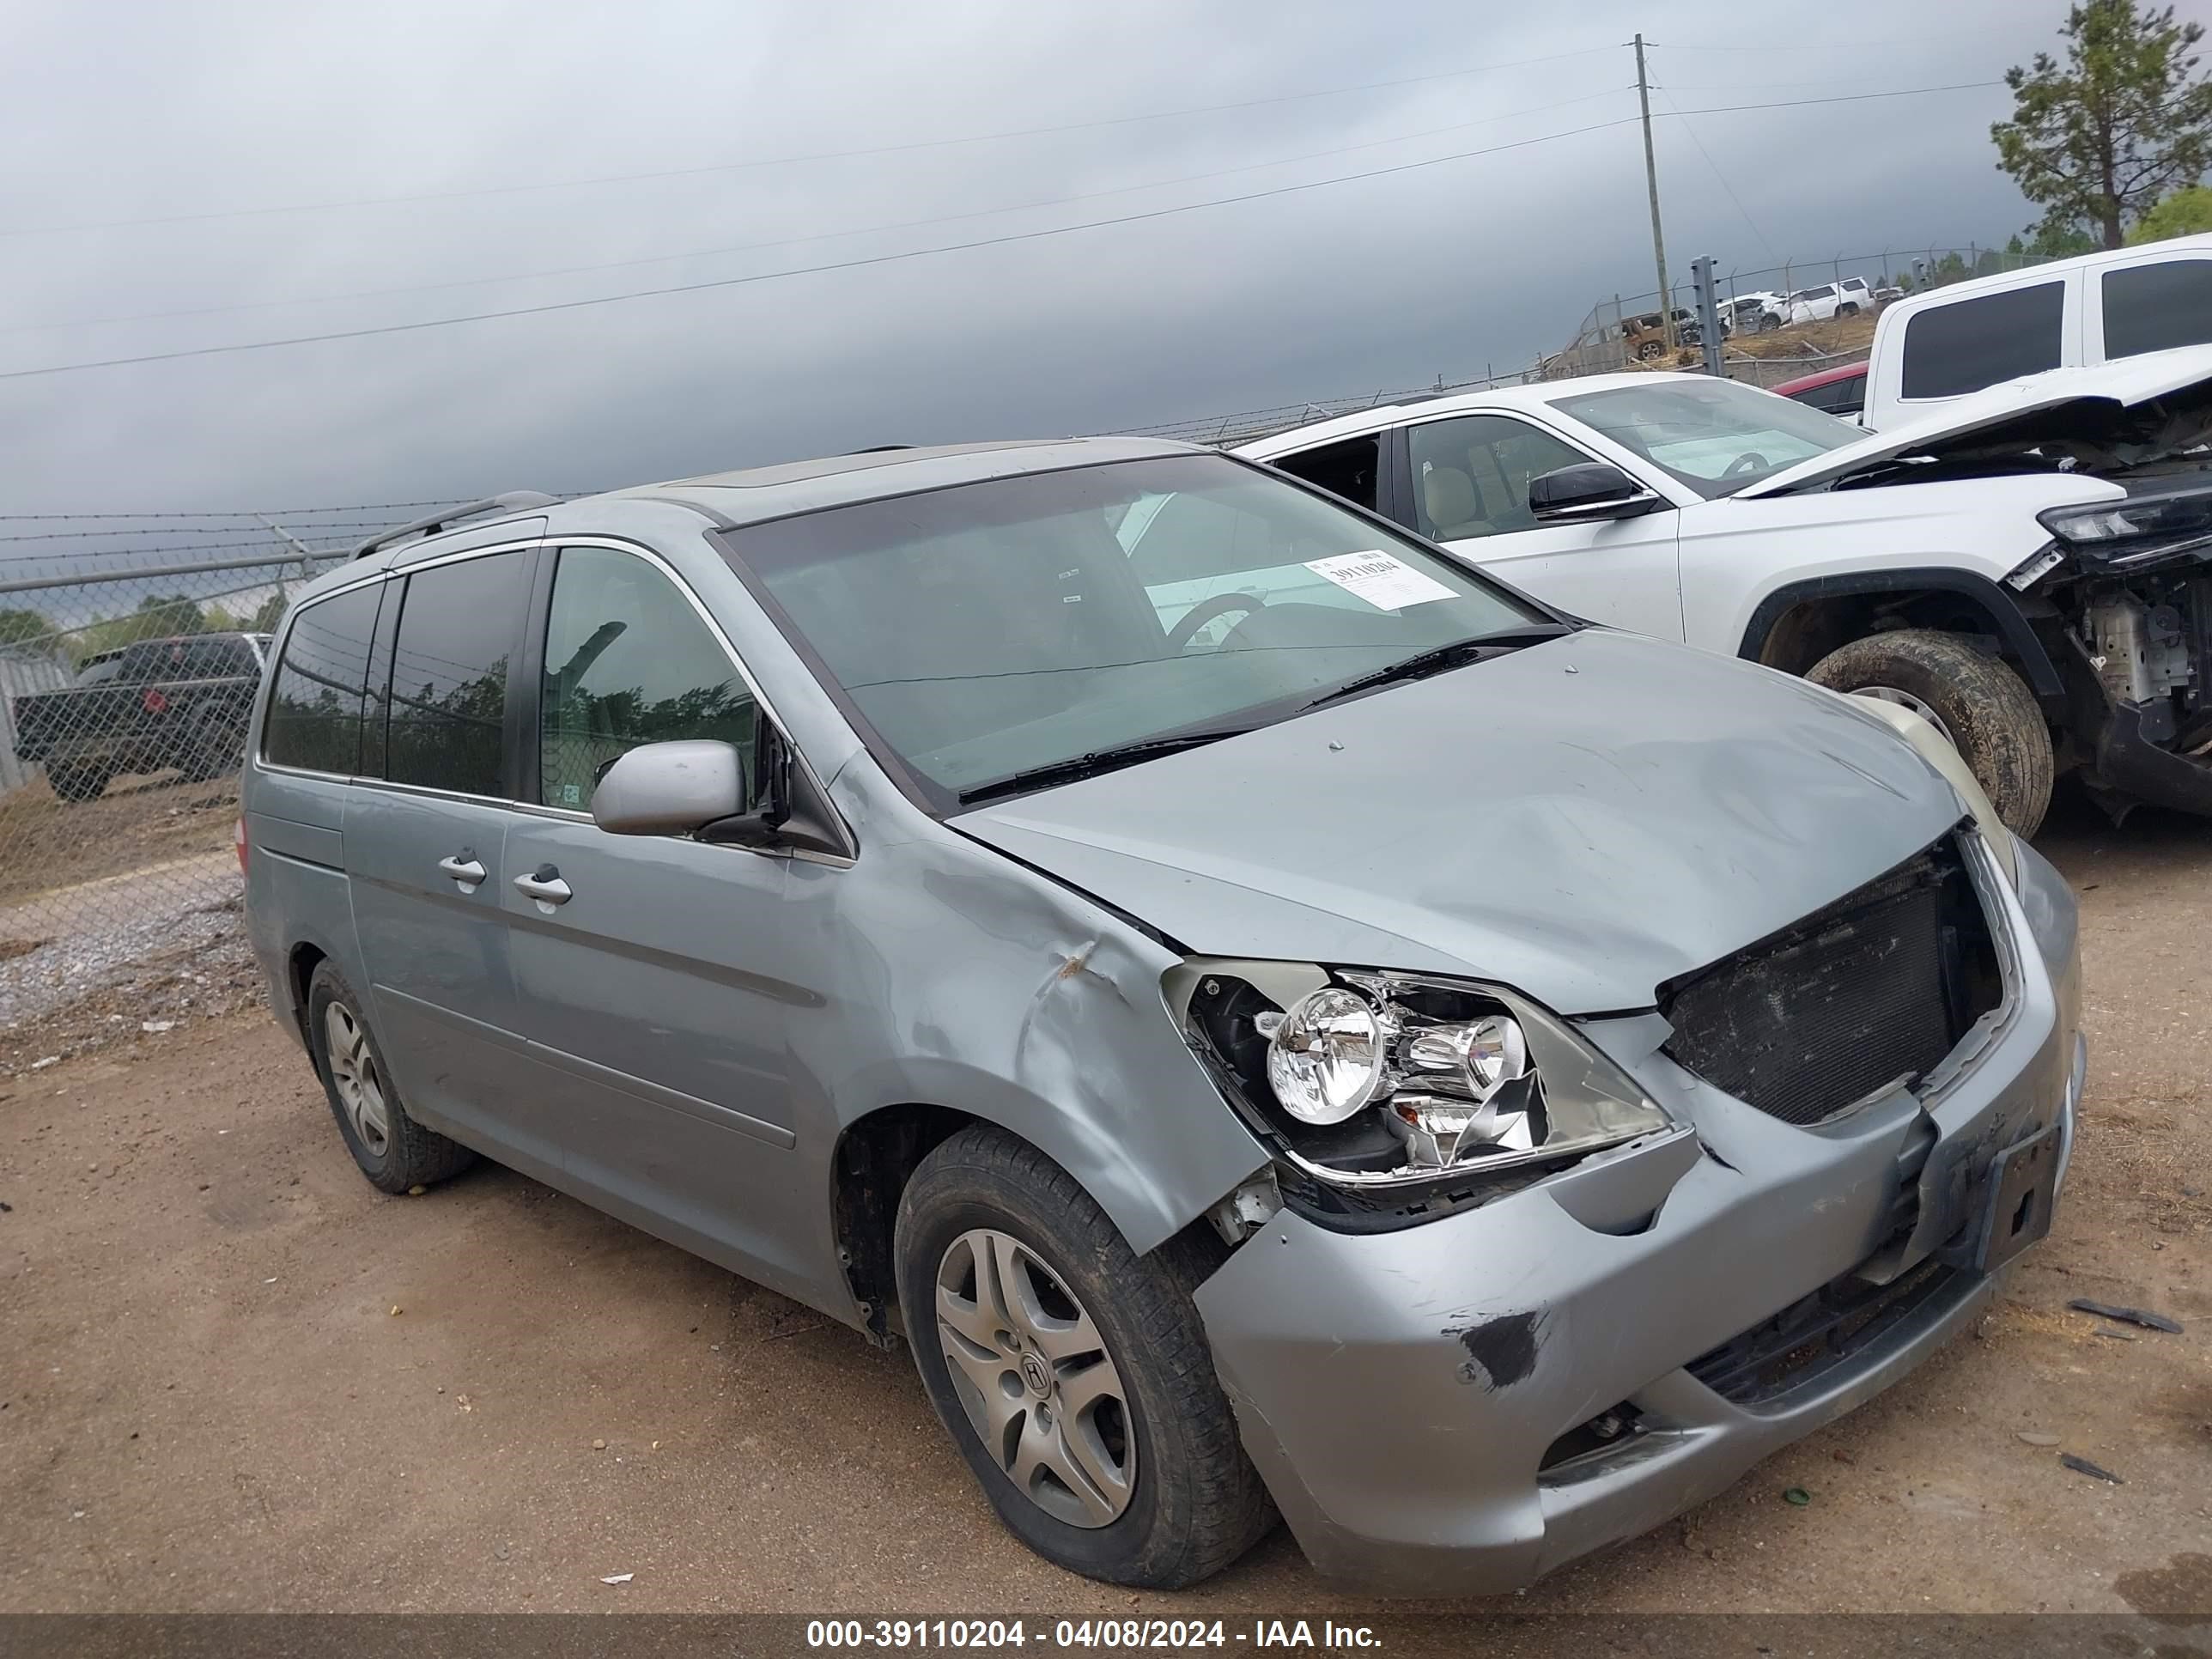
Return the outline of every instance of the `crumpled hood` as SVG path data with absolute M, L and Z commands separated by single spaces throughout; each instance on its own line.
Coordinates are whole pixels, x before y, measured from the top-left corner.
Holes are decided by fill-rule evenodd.
M 1636 635 L 1593 629 L 1200 748 L 959 815 L 952 826 L 1153 925 L 1197 953 L 1452 973 L 1509 984 L 1566 1015 L 1648 1008 L 1662 981 L 1717 959 L 1824 906 L 1928 847 L 1966 813 L 1959 796 L 1888 726 L 1842 698 L 1773 671 Z
M 1777 471 L 1736 493 L 1740 500 L 1787 494 L 1848 477 L 1900 457 L 1947 457 L 2050 445 L 2062 451 L 2172 450 L 2203 441 L 2212 422 L 2212 346 L 2192 346 L 2152 353 L 2100 365 L 2060 368 L 2007 382 L 1945 404 L 1936 410 Z M 2167 405 L 2146 430 L 2154 403 Z

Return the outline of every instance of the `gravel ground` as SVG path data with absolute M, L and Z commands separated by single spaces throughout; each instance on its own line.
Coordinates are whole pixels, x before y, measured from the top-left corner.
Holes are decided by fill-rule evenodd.
M 197 989 L 229 982 L 253 965 L 244 939 L 238 896 L 210 897 L 210 884 L 157 881 L 145 883 L 134 914 L 114 918 L 94 933 L 10 944 L 0 935 L 0 1076 L 46 1054 L 80 1053 L 88 1036 L 70 1016 L 96 1012 L 102 1024 L 122 1024 L 134 1010 L 141 1019 L 172 1019 L 207 1010 Z M 27 1060 L 18 1052 L 49 1034 L 52 1045 Z
M 1221 1579 L 1182 1595 L 1134 1595 L 1060 1574 L 998 1528 L 933 1419 L 908 1361 L 510 1172 L 487 1166 L 419 1199 L 380 1197 L 353 1171 L 297 1047 L 262 1013 L 198 1020 L 0 1083 L 0 1610 L 634 1610 L 1374 1618 L 1382 1608 L 1320 1582 L 1280 1531 Z M 2067 814 L 2044 839 L 2083 896 L 2093 1072 L 2079 1153 L 2055 1234 L 2019 1266 L 1983 1327 L 1866 1408 L 1799 1443 L 1682 1520 L 1502 1604 L 1530 1613 L 2212 1611 L 2212 826 L 2145 814 L 2122 832 Z M 2065 1308 L 2081 1296 L 2158 1309 L 2187 1327 L 2181 1335 L 2109 1326 Z M 2062 1467 L 2065 1452 L 2119 1474 L 2111 1485 Z

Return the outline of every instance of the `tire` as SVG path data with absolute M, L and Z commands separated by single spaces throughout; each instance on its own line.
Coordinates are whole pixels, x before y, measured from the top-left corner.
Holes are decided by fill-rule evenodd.
M 406 1113 L 390 1078 L 358 996 L 327 959 L 315 969 L 308 989 L 308 1030 L 314 1066 L 347 1148 L 370 1183 L 386 1194 L 405 1194 L 413 1187 L 435 1184 L 461 1172 L 476 1160 L 474 1152 L 415 1122 Z M 376 1133 L 377 1115 L 360 1109 L 363 1084 L 372 1088 L 380 1111 L 381 1134 Z M 358 1037 L 337 1050 L 338 1030 L 349 1027 Z
M 998 1129 L 979 1124 L 956 1133 L 924 1158 L 900 1198 L 894 1242 L 898 1289 L 917 1368 L 933 1405 L 1006 1528 L 1041 1557 L 1087 1577 L 1143 1588 L 1179 1589 L 1227 1568 L 1271 1528 L 1275 1514 L 1261 1480 L 1243 1452 L 1190 1294 L 1208 1269 L 1201 1253 L 1176 1240 L 1139 1259 L 1083 1188 L 1039 1151 Z M 1063 1450 L 1059 1465 L 1079 1480 L 1089 1468 L 1127 1474 L 1123 1487 L 1092 1480 L 1088 1502 L 1048 1463 L 1021 1486 L 1009 1474 L 1039 1444 L 1091 1447 L 1089 1460 Z M 993 1298 L 981 1282 L 978 1251 L 994 1264 L 1009 1263 L 1017 1293 Z M 1004 1413 L 998 1443 L 1015 1448 L 1011 1459 L 988 1449 L 963 1388 L 982 1413 Z M 994 1368 L 1016 1390 L 988 1405 L 972 1378 Z M 1073 1405 L 1103 1367 L 1117 1393 L 1090 1407 Z M 946 1307 L 968 1310 L 967 1326 L 993 1340 L 977 1343 L 938 1316 Z M 958 1344 L 967 1352 L 960 1383 L 946 1352 Z M 953 1292 L 939 1304 L 941 1278 Z
M 46 772 L 48 783 L 55 794 L 65 802 L 82 803 L 97 799 L 104 792 L 112 776 L 106 769 L 95 766 L 83 767 L 49 764 Z
M 1846 303 L 1838 307 L 1836 315 L 1842 316 L 1854 316 L 1859 313 L 1860 308 L 1856 303 Z
M 1905 629 L 1873 635 L 1845 645 L 1815 665 L 1806 678 L 1832 690 L 1866 694 L 1876 688 L 1902 695 L 1887 700 L 1920 703 L 1946 731 L 2008 828 L 2024 838 L 2032 836 L 2042 821 L 2051 794 L 2055 771 L 2052 735 L 2035 698 L 2017 672 L 1956 635 L 1925 629 Z
M 210 709 L 194 720 L 187 746 L 177 763 L 185 780 L 200 783 L 242 769 L 246 733 L 244 726 L 228 713 Z

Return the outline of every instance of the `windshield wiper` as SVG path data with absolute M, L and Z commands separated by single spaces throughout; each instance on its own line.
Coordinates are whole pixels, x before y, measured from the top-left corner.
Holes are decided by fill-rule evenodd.
M 1172 753 L 1243 734 L 1252 727 L 1237 726 L 1204 730 L 1140 740 L 1028 769 L 960 791 L 956 799 L 963 805 L 1003 795 L 1073 781 Z
M 1390 684 L 1420 679 L 1475 660 L 1492 652 L 1558 638 L 1575 630 L 1567 623 L 1553 623 L 1530 624 L 1453 642 L 1415 653 L 1377 671 L 1349 682 L 1303 705 L 1301 713 L 1341 700 L 1364 690 Z

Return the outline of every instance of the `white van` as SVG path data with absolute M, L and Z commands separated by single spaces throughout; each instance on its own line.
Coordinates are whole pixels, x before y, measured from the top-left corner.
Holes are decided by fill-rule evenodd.
M 1881 313 L 1869 364 L 1863 424 L 1880 431 L 1988 386 L 2060 367 L 2090 365 L 2172 347 L 2212 343 L 2212 234 L 2202 234 L 2097 253 L 1952 285 L 1895 302 Z

